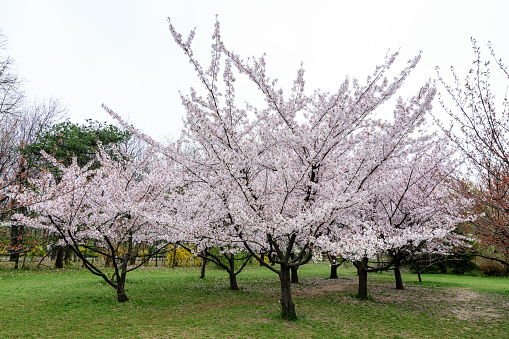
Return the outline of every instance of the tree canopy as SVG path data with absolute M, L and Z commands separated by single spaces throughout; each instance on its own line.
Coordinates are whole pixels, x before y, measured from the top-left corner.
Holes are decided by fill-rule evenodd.
M 94 160 L 99 149 L 99 144 L 104 145 L 105 149 L 111 153 L 111 144 L 120 144 L 128 141 L 131 137 L 131 133 L 121 129 L 111 124 L 102 123 L 88 119 L 86 124 L 82 125 L 68 121 L 52 125 L 48 129 L 38 132 L 36 142 L 24 146 L 23 152 L 26 158 L 29 168 L 38 167 L 44 163 L 41 154 L 41 150 L 51 155 L 65 166 L 69 166 L 75 157 L 78 165 L 79 166 L 85 166 L 89 161 Z M 97 161 L 90 167 L 93 169 L 100 165 Z

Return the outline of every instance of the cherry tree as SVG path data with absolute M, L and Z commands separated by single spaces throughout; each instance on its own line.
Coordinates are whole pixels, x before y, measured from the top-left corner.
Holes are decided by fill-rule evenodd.
M 145 244 L 164 242 L 152 255 L 158 254 L 164 247 L 164 243 L 171 238 L 171 225 L 175 224 L 175 213 L 172 207 L 173 201 L 178 195 L 175 191 L 175 174 L 179 173 L 170 164 L 155 157 L 150 151 L 143 158 L 136 160 L 127 159 L 117 152 L 115 159 L 107 154 L 101 144 L 97 157 L 100 167 L 94 170 L 89 169 L 93 161 L 82 167 L 78 165 L 75 157 L 69 166 L 65 166 L 49 155 L 43 152 L 43 157 L 59 170 L 61 177 L 57 179 L 51 171 L 45 171 L 35 178 L 30 178 L 26 187 L 12 187 L 10 194 L 16 194 L 19 202 L 30 208 L 31 214 L 14 214 L 9 225 L 22 224 L 35 228 L 41 228 L 60 235 L 65 242 L 83 262 L 84 266 L 92 273 L 101 277 L 117 291 L 118 302 L 128 301 L 125 291 L 126 274 L 140 266 L 128 267 L 132 254 L 137 252 L 136 247 Z M 111 259 L 114 270 L 113 276 L 109 277 L 105 271 L 87 257 L 87 251 L 92 251 Z
M 381 209 L 386 223 L 391 226 L 394 239 L 387 251 L 394 261 L 394 270 L 396 282 L 396 289 L 403 289 L 400 268 L 404 261 L 427 254 L 449 255 L 458 249 L 469 247 L 468 238 L 456 232 L 458 226 L 476 218 L 467 211 L 472 202 L 458 193 L 453 184 L 460 163 L 456 159 L 452 149 L 447 147 L 448 143 L 443 139 L 437 142 L 427 154 L 421 154 L 412 159 L 400 173 L 400 177 L 393 180 L 393 184 L 386 190 L 385 197 L 378 199 L 381 203 Z
M 497 88 L 494 76 L 500 75 L 500 85 L 506 84 L 509 77 L 509 69 L 496 55 L 490 43 L 488 46 L 498 73 L 492 73 L 492 63 L 481 56 L 481 49 L 473 38 L 472 45 L 475 56 L 471 68 L 462 82 L 451 66 L 453 81 L 448 81 L 438 69 L 438 79 L 445 90 L 446 97 L 440 97 L 442 106 L 450 118 L 452 126 L 448 127 L 446 121 L 438 120 L 442 128 L 466 159 L 469 167 L 465 178 L 457 182 L 457 189 L 470 199 L 475 200 L 475 210 L 480 216 L 471 224 L 473 232 L 485 249 L 492 246 L 499 255 L 491 255 L 481 252 L 480 256 L 497 261 L 509 268 L 509 202 L 507 195 L 509 188 L 509 102 L 506 94 L 498 98 Z
M 210 66 L 205 70 L 194 56 L 191 46 L 195 31 L 184 41 L 170 22 L 170 30 L 175 41 L 187 56 L 203 86 L 203 95 L 191 88 L 189 95 L 182 95 L 182 102 L 187 111 L 182 136 L 175 148 L 165 147 L 147 136 L 133 131 L 183 168 L 194 202 L 180 208 L 189 232 L 195 232 L 209 238 L 218 238 L 235 246 L 241 246 L 262 264 L 279 276 L 281 285 L 281 304 L 283 318 L 296 318 L 295 307 L 291 297 L 290 270 L 306 263 L 319 251 L 332 230 L 341 229 L 358 222 L 357 210 L 366 203 L 369 194 L 363 189 L 369 178 L 382 169 L 388 160 L 406 153 L 406 139 L 418 125 L 422 117 L 431 107 L 435 89 L 427 84 L 409 101 L 397 100 L 396 105 L 396 118 L 391 122 L 375 119 L 375 111 L 395 94 L 421 57 L 414 57 L 395 77 L 387 78 L 398 54 L 390 55 L 362 84 L 356 79 L 346 79 L 335 93 L 316 91 L 309 95 L 305 90 L 304 69 L 300 68 L 289 94 L 278 87 L 277 80 L 268 76 L 264 57 L 244 60 L 226 47 L 221 39 L 218 21 L 214 31 Z M 243 108 L 237 105 L 234 71 L 250 80 L 265 98 L 265 107 L 257 108 L 248 104 Z M 267 254 L 279 267 L 274 267 L 262 260 L 261 253 Z M 103 106 L 108 113 L 121 122 L 121 117 L 108 107 Z M 181 149 L 195 149 L 192 154 Z
M 343 230 L 339 237 L 338 252 L 345 258 L 352 260 L 357 268 L 359 276 L 359 298 L 367 299 L 367 273 L 394 267 L 397 289 L 403 289 L 400 267 L 404 260 L 413 256 L 425 253 L 432 254 L 447 254 L 459 245 L 465 245 L 466 238 L 453 232 L 458 224 L 466 220 L 467 216 L 463 213 L 469 202 L 451 188 L 452 175 L 457 166 L 452 151 L 447 146 L 447 141 L 438 139 L 422 145 L 418 152 L 409 155 L 406 161 L 399 160 L 370 182 L 369 189 L 371 193 L 368 207 L 363 213 L 362 222 L 357 229 Z M 387 252 L 392 259 L 383 267 L 368 267 L 368 258 Z M 354 243 L 362 243 L 366 246 L 355 246 Z

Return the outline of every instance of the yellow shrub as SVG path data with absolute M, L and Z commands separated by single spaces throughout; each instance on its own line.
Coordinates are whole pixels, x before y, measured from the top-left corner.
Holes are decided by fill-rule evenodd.
M 168 261 L 168 265 L 172 266 L 175 259 L 175 266 L 186 267 L 193 267 L 201 265 L 202 261 L 199 257 L 194 255 L 187 250 L 177 245 L 167 245 L 167 251 L 166 260 Z

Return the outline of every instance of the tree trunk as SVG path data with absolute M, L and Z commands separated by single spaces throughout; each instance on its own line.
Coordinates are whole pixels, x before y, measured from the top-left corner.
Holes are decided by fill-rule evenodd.
M 12 226 L 10 232 L 10 245 L 13 253 L 10 254 L 10 261 L 16 261 L 19 257 L 19 253 L 15 253 L 18 252 L 19 239 L 19 235 L 18 232 L 19 228 L 18 226 Z
M 19 267 L 19 253 L 16 253 L 16 256 L 14 260 L 15 264 L 14 265 L 14 269 L 18 269 Z
M 400 270 L 400 266 L 401 264 L 399 260 L 396 260 L 395 262 L 394 275 L 395 275 L 396 287 L 397 290 L 402 290 L 404 289 L 402 279 Z
M 22 269 L 26 268 L 25 267 L 25 263 L 27 255 L 27 252 L 25 252 L 24 255 L 24 257 L 22 265 Z M 19 263 L 19 258 L 18 261 Z
M 331 270 L 329 279 L 338 279 L 337 270 L 340 265 L 341 264 L 334 263 L 332 264 L 331 265 Z
M 233 290 L 239 290 L 239 288 L 237 284 L 237 281 L 235 271 L 235 257 L 232 253 L 230 257 L 229 257 L 225 255 L 229 262 L 229 271 L 228 269 L 230 284 L 230 288 Z
M 55 259 L 57 251 L 57 246 L 53 246 L 51 247 L 50 260 L 53 261 Z
M 295 310 L 295 306 L 292 300 L 291 293 L 291 289 L 290 268 L 282 264 L 281 265 L 281 270 L 279 275 L 280 279 L 281 287 L 281 297 L 280 301 L 282 308 L 282 318 L 289 320 L 293 320 L 297 318 Z
M 205 277 L 205 273 L 207 260 L 204 258 L 202 258 L 202 263 L 200 275 L 200 279 L 204 279 Z
M 177 249 L 178 249 L 177 245 L 174 245 L 173 253 L 172 268 L 173 270 L 177 264 Z
M 124 289 L 126 280 L 127 266 L 130 261 L 132 252 L 133 243 L 132 242 L 132 235 L 130 235 L 128 241 L 128 246 L 127 251 L 124 256 L 122 262 L 120 269 L 120 273 L 117 277 L 117 296 L 119 302 L 124 302 L 129 300 L 126 294 Z
M 117 297 L 119 302 L 123 302 L 128 301 L 128 298 L 125 292 L 125 288 L 126 274 L 127 266 L 130 259 L 129 254 L 129 249 L 128 248 L 128 252 L 124 257 L 120 268 L 121 272 L 117 277 Z
M 237 283 L 236 274 L 233 272 L 229 272 L 230 289 L 233 290 L 239 290 L 238 284 Z
M 291 283 L 297 283 L 299 282 L 298 277 L 298 266 L 293 266 L 290 268 L 291 272 Z M 293 260 L 295 257 L 294 253 L 291 253 L 290 258 Z
M 418 281 L 421 282 L 422 282 L 421 275 L 419 259 L 415 260 L 414 261 L 414 267 L 418 276 Z
M 291 268 L 291 283 L 299 284 L 298 273 L 298 267 L 296 266 L 292 267 Z
M 124 287 L 125 283 L 126 282 L 119 282 L 121 281 L 117 282 L 117 297 L 118 301 L 122 303 L 126 301 L 129 301 L 129 299 L 125 293 Z
M 262 263 L 265 259 L 265 253 L 261 253 L 260 256 L 260 261 L 259 265 L 262 266 L 264 265 Z
M 356 263 L 357 271 L 359 279 L 358 292 L 358 293 L 357 297 L 362 300 L 366 300 L 368 298 L 367 291 L 367 270 L 368 258 L 363 258 L 362 260 Z
M 10 245 L 13 250 L 11 251 L 15 252 L 10 254 L 10 261 L 14 261 L 15 263 L 14 269 L 18 269 L 19 265 L 19 259 L 20 253 L 19 255 L 21 240 L 21 236 L 23 232 L 23 226 L 12 226 L 11 229 L 11 243 Z
M 130 261 L 129 264 L 133 266 L 136 264 L 137 253 L 132 253 L 134 254 L 130 257 Z
M 55 264 L 55 268 L 63 268 L 64 266 L 64 246 L 57 246 L 57 250 Z

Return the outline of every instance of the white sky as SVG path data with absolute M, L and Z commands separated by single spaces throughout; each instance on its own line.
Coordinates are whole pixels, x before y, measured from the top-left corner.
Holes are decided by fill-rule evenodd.
M 454 64 L 462 77 L 471 63 L 473 55 L 469 38 L 473 36 L 484 49 L 486 60 L 490 57 L 485 46 L 490 39 L 498 55 L 509 63 L 509 1 L 452 1 L 380 1 L 279 1 L 273 0 L 239 1 L 140 1 L 108 1 L 102 0 L 74 1 L 0 0 L 0 30 L 9 39 L 8 52 L 15 62 L 18 73 L 26 81 L 25 88 L 28 96 L 41 98 L 58 97 L 68 106 L 71 121 L 83 123 L 86 118 L 111 122 L 110 118 L 100 107 L 102 102 L 157 139 L 167 136 L 178 136 L 184 111 L 180 103 L 179 92 L 187 93 L 190 86 L 199 87 L 190 64 L 171 38 L 166 18 L 170 17 L 177 29 L 185 38 L 192 28 L 197 27 L 197 35 L 193 44 L 196 55 L 204 67 L 208 66 L 215 13 L 219 15 L 223 40 L 227 47 L 245 57 L 267 53 L 269 74 L 279 79 L 284 88 L 289 88 L 302 61 L 306 70 L 307 89 L 335 90 L 347 75 L 364 79 L 383 59 L 389 49 L 393 51 L 400 49 L 400 61 L 406 61 L 423 49 L 424 54 L 419 65 L 407 82 L 407 92 L 415 92 L 427 79 L 435 77 L 435 65 L 446 71 Z

